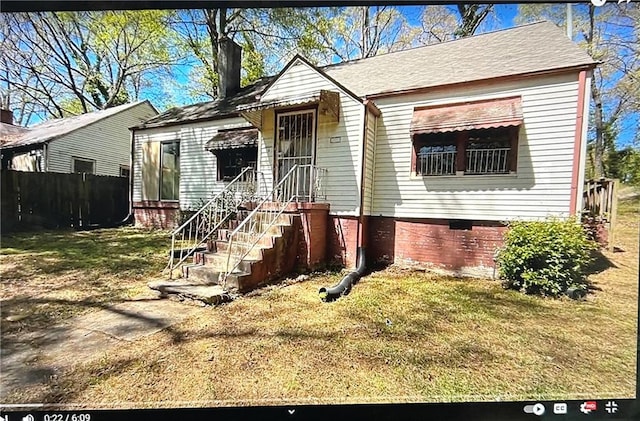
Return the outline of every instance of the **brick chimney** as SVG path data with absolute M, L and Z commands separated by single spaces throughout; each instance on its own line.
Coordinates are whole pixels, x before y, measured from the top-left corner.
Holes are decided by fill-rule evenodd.
M 233 95 L 239 91 L 240 87 L 240 80 L 241 62 L 242 48 L 232 40 L 226 37 L 221 37 L 218 42 L 218 69 L 219 73 L 218 94 L 218 98 L 225 98 Z
M 13 112 L 10 110 L 4 109 L 0 109 L 0 122 L 8 124 L 13 125 Z

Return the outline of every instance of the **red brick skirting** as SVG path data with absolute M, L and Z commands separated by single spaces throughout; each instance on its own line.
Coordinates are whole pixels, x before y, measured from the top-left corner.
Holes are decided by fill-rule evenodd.
M 135 226 L 150 228 L 168 229 L 175 228 L 179 211 L 179 202 L 145 201 L 133 202 L 134 217 L 135 219 Z
M 503 243 L 503 234 L 507 227 L 498 222 L 482 221 L 466 221 L 461 224 L 450 224 L 450 220 L 430 219 L 398 219 L 387 217 L 368 217 L 368 235 L 367 260 L 371 263 L 394 263 L 403 265 L 432 267 L 454 272 L 464 271 L 473 268 L 484 268 L 484 273 L 495 265 L 493 259 L 496 251 Z
M 327 260 L 331 263 L 343 265 L 348 268 L 352 268 L 356 266 L 357 252 L 357 239 L 358 219 L 357 217 L 329 215 L 327 237 Z

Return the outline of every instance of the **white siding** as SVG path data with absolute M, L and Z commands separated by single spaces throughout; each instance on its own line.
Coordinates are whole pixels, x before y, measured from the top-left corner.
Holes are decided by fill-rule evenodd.
M 346 93 L 315 70 L 301 61 L 297 61 L 274 83 L 262 97 L 264 101 L 288 97 L 303 96 L 322 89 L 336 91 L 340 93 L 340 114 L 338 123 L 328 121 L 324 116 L 320 115 L 317 124 L 316 165 L 327 169 L 326 189 L 331 215 L 357 215 L 360 203 L 361 162 L 364 108 L 362 103 Z M 260 168 L 264 173 L 267 180 L 271 183 L 273 161 L 275 128 L 274 130 L 275 117 L 273 110 L 266 110 L 263 115 L 262 140 L 260 151 Z
M 375 153 L 377 120 L 375 115 L 367 110 L 365 150 L 364 183 L 364 196 L 363 211 L 365 215 L 370 215 L 371 213 L 373 198 L 375 166 Z
M 275 114 L 273 109 L 268 109 L 263 111 L 262 116 L 262 127 L 260 131 L 260 136 L 258 154 L 258 170 L 260 179 L 264 181 L 266 188 L 265 190 L 270 191 L 273 187 L 273 175 L 274 145 L 275 123 Z
M 377 99 L 376 104 L 383 114 L 378 120 L 375 160 L 375 173 L 372 215 L 403 217 L 490 220 L 534 219 L 553 215 L 568 216 L 570 199 L 578 89 L 577 74 L 539 78 L 453 90 L 441 90 L 430 93 Z M 424 177 L 411 177 L 411 162 L 412 144 L 409 130 L 414 107 L 509 96 L 521 95 L 524 119 L 524 124 L 520 128 L 517 167 L 517 175 Z
M 226 183 L 217 180 L 217 166 L 216 157 L 210 152 L 205 149 L 205 145 L 219 130 L 250 126 L 245 120 L 239 117 L 153 129 L 139 130 L 135 131 L 135 163 L 133 171 L 134 183 L 133 201 L 143 200 L 142 193 L 142 173 L 143 149 L 142 144 L 146 142 L 159 142 L 175 140 L 180 140 L 180 209 L 195 209 L 205 200 L 222 190 Z M 157 200 L 152 198 L 144 199 Z
M 95 173 L 101 175 L 120 176 L 120 166 L 130 166 L 131 137 L 129 128 L 157 114 L 149 104 L 145 102 L 138 105 L 103 119 L 53 140 L 49 143 L 46 156 L 47 162 L 46 171 L 69 173 L 73 171 L 72 166 L 73 157 L 95 160 Z

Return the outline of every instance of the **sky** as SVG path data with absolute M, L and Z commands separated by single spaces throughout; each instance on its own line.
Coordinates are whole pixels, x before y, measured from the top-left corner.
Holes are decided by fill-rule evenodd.
M 160 111 L 164 111 L 168 106 L 179 106 L 186 105 L 207 99 L 203 97 L 194 99 L 184 87 L 188 82 L 190 67 L 185 65 L 178 68 L 172 77 L 161 80 L 157 80 L 141 95 L 141 99 L 148 99 L 157 106 Z M 493 13 L 480 27 L 478 33 L 512 27 L 516 25 L 515 20 L 518 13 L 518 4 L 495 4 Z M 619 147 L 624 147 L 633 144 L 640 120 L 637 114 L 621 122 L 622 129 L 617 142 Z M 403 14 L 411 25 L 420 25 L 422 6 L 399 6 L 398 10 Z M 457 9 L 455 5 L 448 5 L 453 10 Z

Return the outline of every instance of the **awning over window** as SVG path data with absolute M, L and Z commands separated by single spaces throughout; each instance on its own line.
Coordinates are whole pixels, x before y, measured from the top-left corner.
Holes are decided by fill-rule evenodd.
M 509 97 L 511 98 L 496 99 L 429 107 L 414 110 L 411 126 L 411 134 L 447 132 L 514 126 L 522 125 L 523 120 L 520 97 Z
M 235 129 L 222 131 L 218 132 L 215 136 L 206 143 L 205 149 L 214 152 L 221 150 L 244 148 L 258 145 L 257 144 L 258 136 L 258 130 L 254 128 L 244 128 L 240 129 Z

